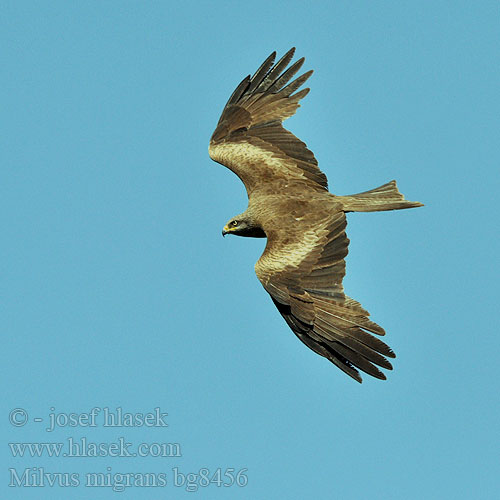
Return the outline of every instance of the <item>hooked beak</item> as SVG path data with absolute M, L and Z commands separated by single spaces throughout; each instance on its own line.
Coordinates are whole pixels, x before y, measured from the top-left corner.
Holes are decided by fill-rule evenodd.
M 222 231 L 222 236 L 225 237 L 225 235 L 229 233 L 230 231 L 227 225 L 225 226 L 224 227 Z

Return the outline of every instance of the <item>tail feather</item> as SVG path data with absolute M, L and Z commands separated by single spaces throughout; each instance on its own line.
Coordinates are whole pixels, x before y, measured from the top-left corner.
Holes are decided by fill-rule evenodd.
M 353 211 L 360 212 L 368 212 L 394 210 L 411 208 L 423 206 L 420 202 L 407 201 L 397 188 L 396 181 L 392 180 L 390 182 L 371 190 L 357 194 L 345 196 L 336 196 L 344 207 L 344 211 L 349 212 Z

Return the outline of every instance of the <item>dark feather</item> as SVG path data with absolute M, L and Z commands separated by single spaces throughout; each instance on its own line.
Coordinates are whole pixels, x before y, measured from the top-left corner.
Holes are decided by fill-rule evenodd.
M 264 79 L 256 90 L 259 92 L 265 92 L 271 86 L 281 73 L 288 65 L 292 58 L 295 52 L 295 48 L 292 48 L 278 61 L 274 67 Z
M 276 52 L 273 52 L 262 64 L 252 77 L 250 85 L 245 93 L 246 94 L 252 94 L 256 88 L 260 85 L 268 73 L 274 62 L 276 56 Z

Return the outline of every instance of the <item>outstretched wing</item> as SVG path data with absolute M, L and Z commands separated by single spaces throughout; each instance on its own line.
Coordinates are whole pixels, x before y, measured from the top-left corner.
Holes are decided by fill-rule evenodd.
M 392 366 L 384 356 L 394 358 L 395 354 L 387 345 L 371 334 L 384 335 L 384 330 L 368 319 L 369 314 L 358 302 L 344 295 L 342 283 L 345 272 L 345 257 L 348 252 L 348 239 L 345 232 L 346 218 L 343 210 L 313 223 L 304 219 L 303 226 L 294 231 L 295 237 L 290 238 L 289 232 L 281 231 L 269 233 L 266 249 L 254 268 L 259 279 L 291 329 L 301 341 L 317 353 L 325 357 L 357 381 L 362 381 L 357 368 L 381 380 L 387 378 L 375 365 L 391 370 Z
M 288 83 L 303 65 L 303 57 L 286 69 L 296 51 L 293 47 L 274 65 L 276 53 L 271 54 L 252 77 L 248 76 L 240 83 L 231 96 L 226 105 L 210 141 L 209 150 L 210 157 L 217 162 L 223 164 L 239 176 L 244 183 L 249 196 L 255 187 L 268 180 L 277 178 L 305 180 L 317 189 L 327 190 L 327 180 L 325 174 L 321 172 L 313 154 L 302 141 L 282 127 L 281 123 L 294 114 L 299 106 L 299 101 L 309 92 L 308 88 L 296 92 L 311 75 L 311 70 Z

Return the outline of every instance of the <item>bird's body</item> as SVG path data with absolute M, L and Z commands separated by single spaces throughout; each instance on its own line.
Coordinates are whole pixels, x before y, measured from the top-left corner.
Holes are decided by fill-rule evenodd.
M 304 143 L 282 127 L 281 122 L 295 113 L 299 101 L 310 89 L 297 91 L 312 73 L 308 72 L 286 85 L 303 63 L 303 58 L 286 69 L 294 53 L 293 48 L 274 65 L 274 53 L 267 59 L 252 77 L 245 78 L 236 89 L 226 105 L 210 142 L 209 151 L 211 158 L 232 170 L 245 184 L 249 201 L 247 210 L 229 221 L 222 232 L 243 236 L 268 238 L 265 251 L 255 266 L 257 276 L 290 327 L 300 340 L 317 353 L 325 357 L 355 379 L 362 382 L 356 367 L 377 378 L 386 378 L 374 365 L 389 369 L 393 368 L 385 357 L 395 357 L 393 350 L 370 333 L 384 335 L 384 330 L 368 319 L 369 314 L 355 301 L 344 294 L 342 280 L 345 274 L 345 258 L 349 241 L 345 233 L 346 213 L 352 211 L 370 212 L 417 207 L 421 203 L 408 201 L 398 192 L 395 180 L 368 192 L 347 196 L 337 196 L 328 192 L 326 176 L 321 171 L 313 154 Z

